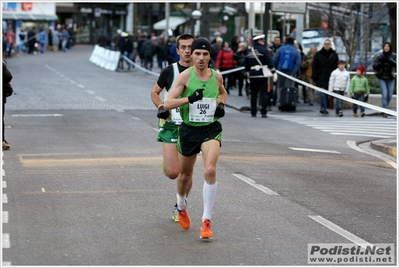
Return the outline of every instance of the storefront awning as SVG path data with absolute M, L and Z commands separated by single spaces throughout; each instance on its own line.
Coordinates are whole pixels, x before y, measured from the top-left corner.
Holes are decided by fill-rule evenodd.
M 182 17 L 169 17 L 169 28 L 173 30 L 174 30 L 180 25 L 188 21 L 188 18 Z M 155 23 L 153 26 L 155 30 L 166 30 L 166 18 Z
M 31 20 L 38 21 L 57 21 L 58 19 L 59 18 L 55 15 L 44 15 L 34 14 L 30 14 L 14 13 L 16 12 L 10 13 L 6 12 L 8 13 L 3 12 L 2 15 L 2 19 L 11 20 L 20 20 L 27 21 Z

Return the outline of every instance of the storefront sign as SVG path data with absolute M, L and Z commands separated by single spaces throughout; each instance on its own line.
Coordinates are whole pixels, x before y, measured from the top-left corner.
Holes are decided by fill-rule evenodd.
M 95 17 L 100 17 L 102 12 L 101 8 L 96 8 L 95 7 L 94 12 Z
M 32 2 L 22 2 L 21 5 L 23 11 L 31 11 L 33 6 Z
M 15 2 L 3 2 L 2 5 L 2 10 L 5 11 L 16 11 L 17 7 L 17 3 Z
M 91 8 L 88 8 L 82 7 L 80 10 L 81 13 L 89 13 L 89 14 L 93 12 Z

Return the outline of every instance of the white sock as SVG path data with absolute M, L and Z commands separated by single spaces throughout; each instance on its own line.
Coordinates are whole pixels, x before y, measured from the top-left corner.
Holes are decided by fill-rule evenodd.
M 180 211 L 185 209 L 186 206 L 185 201 L 186 197 L 185 195 L 181 195 L 177 193 L 176 195 L 177 197 L 177 207 L 179 211 L 180 209 Z
M 211 220 L 211 215 L 216 194 L 217 185 L 216 181 L 214 184 L 210 184 L 205 181 L 204 180 L 203 191 L 203 196 L 204 210 L 202 218 L 202 222 L 203 221 L 206 219 Z

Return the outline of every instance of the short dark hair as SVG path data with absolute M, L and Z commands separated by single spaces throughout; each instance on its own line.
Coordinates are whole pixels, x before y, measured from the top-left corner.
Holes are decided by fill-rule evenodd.
M 341 64 L 345 64 L 346 66 L 346 61 L 342 60 L 339 60 L 338 65 Z
M 186 40 L 193 39 L 193 40 L 195 39 L 193 35 L 189 34 L 183 34 L 179 36 L 178 36 L 176 40 L 176 47 L 179 48 L 179 44 L 180 40 Z
M 294 39 L 295 41 L 294 37 L 290 36 L 287 36 L 286 39 L 286 43 L 290 44 L 294 44 Z

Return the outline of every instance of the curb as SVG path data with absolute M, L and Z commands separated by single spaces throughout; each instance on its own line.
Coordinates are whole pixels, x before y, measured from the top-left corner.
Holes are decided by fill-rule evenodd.
M 397 157 L 397 151 L 396 144 L 396 140 L 386 140 L 384 141 L 374 141 L 370 142 L 370 146 L 374 149 L 390 155 L 394 157 Z

